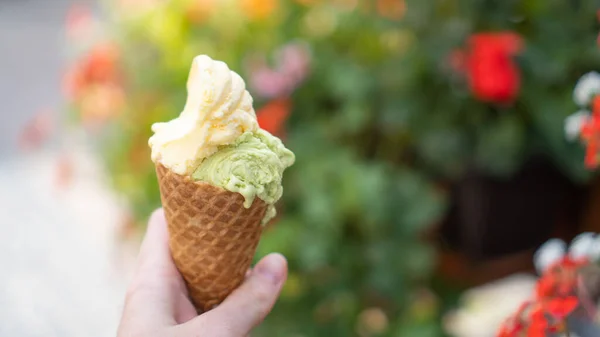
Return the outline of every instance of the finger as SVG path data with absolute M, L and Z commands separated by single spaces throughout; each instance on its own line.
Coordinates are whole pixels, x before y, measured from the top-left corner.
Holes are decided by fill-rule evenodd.
M 185 286 L 173 262 L 169 252 L 167 226 L 163 211 L 159 209 L 152 214 L 149 221 L 146 234 L 140 249 L 140 253 L 138 257 L 138 265 L 127 291 L 126 309 L 135 311 L 141 316 L 151 319 L 156 323 L 167 324 L 176 324 L 175 307 L 181 293 L 185 294 Z
M 146 234 L 141 246 L 138 258 L 138 268 L 135 275 L 140 277 L 137 281 L 147 284 L 157 282 L 156 286 L 163 287 L 170 285 L 178 288 L 182 291 L 187 292 L 183 282 L 171 256 L 168 241 L 168 233 L 166 220 L 163 209 L 157 209 L 150 217 Z
M 157 209 L 151 216 L 148 223 L 146 234 L 140 248 L 140 252 L 138 258 L 138 270 L 145 273 L 161 273 L 164 271 L 172 271 L 176 270 L 170 254 L 168 242 L 168 233 L 166 220 L 163 209 Z
M 178 294 L 178 298 L 176 302 L 175 317 L 177 324 L 181 324 L 189 321 L 194 318 L 198 316 L 197 312 L 186 293 L 182 292 Z
M 262 322 L 275 303 L 287 276 L 287 262 L 281 254 L 270 254 L 261 260 L 244 283 L 237 289 L 218 307 L 189 322 L 185 328 L 192 332 L 201 332 L 211 336 L 235 337 L 247 335 L 255 326 Z

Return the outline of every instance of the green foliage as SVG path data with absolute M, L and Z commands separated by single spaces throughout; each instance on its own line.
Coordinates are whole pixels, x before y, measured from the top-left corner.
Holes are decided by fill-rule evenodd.
M 278 4 L 269 15 L 259 18 L 232 0 L 215 2 L 206 15 L 190 17 L 191 1 L 176 0 L 136 13 L 129 13 L 115 5 L 109 6 L 112 32 L 121 45 L 127 88 L 127 109 L 106 129 L 105 156 L 117 189 L 127 196 L 140 220 L 160 203 L 153 167 L 146 144 L 152 123 L 175 117 L 185 102 L 185 84 L 192 57 L 201 53 L 225 61 L 246 79 L 253 75 L 247 60 L 258 54 L 272 59 L 279 46 L 299 39 L 309 44 L 312 55 L 311 72 L 305 82 L 292 93 L 292 112 L 287 124 L 285 143 L 297 154 L 297 163 L 286 173 L 280 220 L 266 232 L 258 250 L 258 257 L 273 251 L 283 252 L 290 260 L 290 277 L 278 306 L 259 332 L 266 336 L 441 336 L 436 303 L 414 298 L 430 278 L 436 259 L 434 249 L 420 239 L 421 234 L 444 215 L 447 199 L 437 183 L 452 182 L 470 168 L 509 178 L 529 156 L 543 153 L 575 181 L 584 182 L 589 177 L 583 167 L 582 146 L 564 141 L 563 119 L 577 109 L 571 100 L 571 89 L 581 74 L 599 67 L 600 59 L 597 46 L 596 1 L 518 0 L 407 0 L 404 18 L 391 19 L 376 11 L 378 1 L 359 1 L 356 8 L 347 7 L 354 1 L 316 1 L 307 6 L 291 1 L 254 1 L 256 7 L 269 3 Z M 480 31 L 513 30 L 524 38 L 524 48 L 516 60 L 522 80 L 521 90 L 514 104 L 500 105 L 483 103 L 473 96 L 463 78 L 448 68 L 448 54 L 462 47 L 469 35 Z M 382 328 L 363 315 L 368 307 L 382 311 L 386 320 Z M 268 99 L 255 95 L 257 111 Z

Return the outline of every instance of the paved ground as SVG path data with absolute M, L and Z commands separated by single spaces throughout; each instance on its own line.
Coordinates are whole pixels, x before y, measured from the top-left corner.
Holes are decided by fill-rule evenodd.
M 0 96 L 2 104 L 0 110 L 0 158 L 16 154 L 15 148 L 17 135 L 20 128 L 33 114 L 41 109 L 60 106 L 60 75 L 64 66 L 64 39 L 63 28 L 66 10 L 73 0 L 0 0 Z
M 0 265 L 2 269 L 0 286 L 0 336 L 114 336 L 121 309 L 127 267 L 131 264 L 131 255 L 118 244 L 116 230 L 120 220 L 120 206 L 104 186 L 94 163 L 88 158 L 78 158 L 74 179 L 68 187 L 57 187 L 56 182 L 57 155 L 51 152 L 37 154 L 0 164 Z
M 56 187 L 57 152 L 51 149 L 25 155 L 17 151 L 16 140 L 22 126 L 41 108 L 60 109 L 60 75 L 65 64 L 63 31 L 64 16 L 71 0 L 0 0 L 0 136 L 0 269 L 0 336 L 65 336 L 114 336 L 120 312 L 127 265 L 122 263 L 132 254 L 123 255 L 115 235 L 121 208 L 102 182 L 102 174 L 84 149 L 78 150 L 79 156 L 75 161 L 73 184 L 63 189 Z

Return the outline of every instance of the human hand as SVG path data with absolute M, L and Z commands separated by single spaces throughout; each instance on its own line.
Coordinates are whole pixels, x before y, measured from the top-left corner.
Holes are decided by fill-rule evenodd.
M 243 284 L 237 289 L 220 305 L 214 309 L 198 316 L 188 297 L 185 284 L 174 264 L 169 251 L 167 225 L 162 209 L 154 212 L 149 221 L 147 232 L 141 247 L 136 270 L 127 291 L 123 313 L 118 331 L 118 337 L 142 336 L 147 337 L 193 337 L 197 336 L 208 337 L 244 337 L 257 325 L 262 322 L 273 306 L 287 277 L 287 263 L 284 257 L 279 254 L 271 254 L 263 258 L 253 269 L 249 271 Z

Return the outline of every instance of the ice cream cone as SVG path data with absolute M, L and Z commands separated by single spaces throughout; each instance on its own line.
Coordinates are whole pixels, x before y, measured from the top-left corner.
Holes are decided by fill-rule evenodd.
M 208 310 L 219 304 L 235 289 L 242 283 L 253 258 L 263 228 L 261 224 L 268 205 L 257 197 L 248 209 L 243 206 L 244 198 L 241 194 L 232 192 L 200 181 L 193 181 L 190 177 L 177 174 L 158 163 L 156 169 L 162 202 L 164 208 L 169 230 L 169 243 L 174 262 L 185 280 L 192 301 L 199 312 Z
M 220 303 L 236 288 L 241 284 L 250 265 L 265 224 L 276 215 L 275 204 L 283 194 L 282 177 L 284 170 L 294 163 L 295 155 L 282 144 L 281 140 L 260 128 L 254 111 L 252 98 L 246 89 L 243 79 L 223 62 L 213 60 L 205 55 L 199 55 L 193 60 L 187 85 L 188 96 L 183 110 L 178 117 L 166 122 L 157 122 L 152 125 L 153 134 L 148 141 L 151 151 L 151 157 L 156 166 L 161 197 L 169 228 L 169 244 L 174 261 L 186 283 L 192 300 L 198 311 L 205 311 Z

